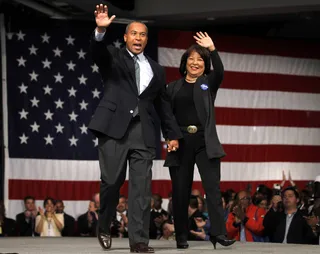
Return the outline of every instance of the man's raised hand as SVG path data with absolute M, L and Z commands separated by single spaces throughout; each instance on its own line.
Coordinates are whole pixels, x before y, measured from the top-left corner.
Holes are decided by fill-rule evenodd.
M 96 9 L 94 13 L 97 26 L 100 28 L 105 28 L 109 26 L 115 18 L 117 16 L 113 15 L 110 19 L 108 13 L 108 9 L 107 5 L 106 5 L 101 4 L 96 6 Z

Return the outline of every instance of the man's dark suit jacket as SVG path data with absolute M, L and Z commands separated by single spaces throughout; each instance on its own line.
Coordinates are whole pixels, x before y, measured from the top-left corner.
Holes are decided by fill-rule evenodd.
M 166 126 L 164 135 L 171 140 L 180 139 L 182 135 L 173 115 L 171 109 L 170 102 L 166 94 L 166 90 L 165 73 L 164 68 L 147 56 L 146 57 L 153 71 L 154 76 L 146 89 L 139 95 L 136 83 L 134 61 L 128 52 L 126 48 L 119 49 L 111 45 L 107 46 L 105 40 L 97 41 L 93 37 L 90 44 L 94 62 L 97 64 L 104 83 L 104 94 L 88 127 L 96 136 L 105 135 L 115 139 L 119 139 L 123 138 L 128 128 L 130 121 L 132 120 L 134 109 L 138 106 L 142 127 L 143 138 L 146 146 L 156 148 L 156 125 L 155 112 L 159 115 L 163 126 Z M 106 32 L 105 36 L 109 36 Z
M 65 213 L 64 214 L 64 227 L 61 233 L 63 237 L 64 236 L 75 236 L 75 219 L 71 216 Z
M 16 220 L 18 235 L 21 236 L 32 236 L 33 233 L 35 237 L 36 236 L 39 236 L 39 234 L 35 232 L 35 219 L 32 220 L 34 221 L 29 220 L 29 222 L 26 221 L 24 212 L 20 213 L 21 214 L 16 215 Z
M 289 229 L 287 236 L 287 243 L 291 244 L 319 244 L 319 242 L 317 243 L 317 238 L 315 234 L 313 234 L 311 227 L 307 223 L 300 211 L 297 211 L 293 218 L 291 223 Z M 264 234 L 269 237 L 270 242 L 278 243 L 282 243 L 284 239 L 285 235 L 286 223 L 286 216 L 285 212 L 276 212 L 272 209 L 270 209 L 265 216 L 263 221 L 264 229 Z
M 77 230 L 80 236 L 84 236 L 95 237 L 96 235 L 97 221 L 94 215 L 93 216 L 93 220 L 91 226 L 92 227 L 89 227 L 87 213 L 89 212 L 86 212 L 78 217 L 77 224 Z
M 197 113 L 201 124 L 205 128 L 204 135 L 205 135 L 206 151 L 209 159 L 216 158 L 221 158 L 226 155 L 218 138 L 216 127 L 216 120 L 214 106 L 217 92 L 223 79 L 224 67 L 216 49 L 215 51 L 210 52 L 211 59 L 214 69 L 210 74 L 201 76 L 199 77 L 194 85 L 193 97 Z M 181 88 L 184 82 L 184 78 L 179 79 L 179 80 L 171 82 L 167 87 L 167 93 L 170 98 L 173 112 L 174 112 L 174 100 L 176 95 Z M 178 152 L 173 153 L 173 152 L 167 154 L 165 166 L 180 166 L 179 157 L 179 149 Z

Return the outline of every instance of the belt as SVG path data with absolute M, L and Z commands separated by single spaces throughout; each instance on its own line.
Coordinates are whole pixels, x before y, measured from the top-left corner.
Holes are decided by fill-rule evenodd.
M 204 128 L 202 126 L 196 125 L 190 125 L 188 126 L 180 126 L 180 128 L 183 132 L 187 132 L 191 134 L 192 134 L 196 133 L 200 131 L 204 131 Z

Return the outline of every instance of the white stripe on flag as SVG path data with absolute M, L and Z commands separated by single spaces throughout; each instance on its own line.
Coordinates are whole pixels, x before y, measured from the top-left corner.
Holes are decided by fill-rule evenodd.
M 100 181 L 100 173 L 98 161 L 53 160 L 21 159 L 16 159 L 10 158 L 10 166 L 9 179 L 21 179 L 67 181 Z M 301 163 L 279 162 L 253 163 L 243 162 L 245 163 L 235 162 L 222 162 L 221 173 L 221 181 L 256 181 L 281 180 L 282 176 L 282 170 L 288 171 L 290 170 L 292 178 L 300 180 L 313 180 L 320 172 L 320 163 Z M 155 160 L 152 168 L 154 180 L 170 180 L 169 171 L 167 167 L 163 167 L 164 160 Z M 200 181 L 200 177 L 196 166 L 195 165 L 194 181 Z M 128 178 L 128 170 L 127 172 L 127 180 Z
M 224 64 L 225 71 L 245 72 L 256 73 L 272 73 L 292 75 L 305 76 L 315 76 L 320 77 L 320 60 L 314 59 L 310 59 L 265 55 L 243 54 L 234 53 L 218 52 Z M 184 49 L 176 49 L 172 48 L 158 47 L 158 61 L 160 65 L 167 67 L 172 67 L 179 68 L 180 64 L 180 60 L 182 55 L 185 51 Z

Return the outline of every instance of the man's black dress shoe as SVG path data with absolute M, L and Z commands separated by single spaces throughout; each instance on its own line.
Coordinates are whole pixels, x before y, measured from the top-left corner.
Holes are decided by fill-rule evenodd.
M 189 246 L 188 242 L 186 241 L 177 241 L 177 248 L 180 249 L 187 249 Z
M 99 242 L 101 246 L 104 250 L 107 250 L 111 248 L 112 240 L 110 233 L 104 233 L 98 226 L 97 229 L 97 237 Z
M 153 248 L 148 246 L 147 244 L 143 243 L 137 243 L 135 244 L 130 246 L 130 252 L 133 253 L 154 253 L 154 249 Z

